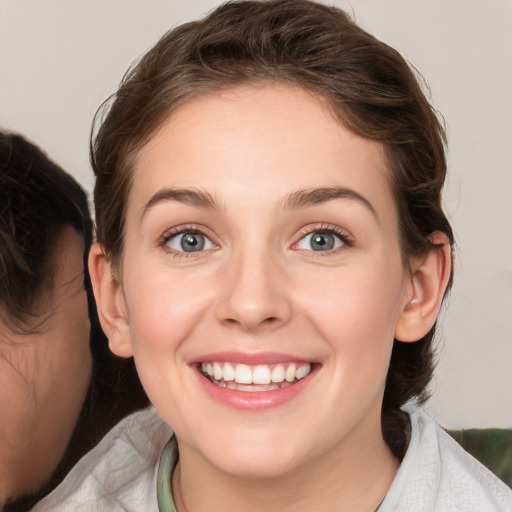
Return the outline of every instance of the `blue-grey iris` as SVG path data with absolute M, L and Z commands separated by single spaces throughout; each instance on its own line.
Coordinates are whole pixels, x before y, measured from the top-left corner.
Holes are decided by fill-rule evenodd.
M 317 233 L 312 233 L 310 241 L 311 248 L 316 251 L 325 251 L 333 249 L 335 242 L 335 238 L 333 234 L 329 233 L 315 232 Z
M 181 248 L 186 252 L 193 252 L 200 251 L 204 248 L 205 244 L 205 236 L 200 233 L 187 233 L 182 235 L 181 242 Z

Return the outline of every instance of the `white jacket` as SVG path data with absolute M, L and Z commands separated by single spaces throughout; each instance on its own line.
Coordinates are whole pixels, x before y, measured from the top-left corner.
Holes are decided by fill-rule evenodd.
M 59 487 L 34 507 L 34 512 L 158 512 L 157 495 L 157 473 L 162 450 L 172 435 L 171 430 L 152 407 L 133 414 L 122 421 L 107 434 L 100 444 L 79 461 Z M 405 456 L 385 499 L 379 508 L 379 512 L 512 512 L 512 490 L 466 452 L 424 412 L 416 406 L 405 406 L 411 421 L 411 439 Z M 170 458 L 177 459 L 176 444 Z

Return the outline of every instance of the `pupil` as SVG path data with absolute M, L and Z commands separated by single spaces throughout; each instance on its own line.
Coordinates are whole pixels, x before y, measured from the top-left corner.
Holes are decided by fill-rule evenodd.
M 334 246 L 334 238 L 332 234 L 326 233 L 317 233 L 312 236 L 311 241 L 312 248 L 315 250 L 322 251 L 331 250 Z
M 181 245 L 183 250 L 187 252 L 191 252 L 198 251 L 202 250 L 205 244 L 203 235 L 199 233 L 189 233 L 182 237 Z

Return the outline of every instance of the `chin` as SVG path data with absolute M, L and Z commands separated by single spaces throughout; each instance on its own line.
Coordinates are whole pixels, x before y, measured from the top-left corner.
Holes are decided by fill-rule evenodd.
M 276 478 L 284 476 L 298 469 L 302 461 L 308 457 L 302 451 L 300 447 L 304 448 L 304 443 L 297 444 L 294 439 L 286 441 L 282 436 L 270 433 L 270 436 L 248 436 L 243 440 L 238 436 L 228 436 L 227 439 L 210 444 L 210 449 L 203 453 L 215 467 L 234 477 L 256 479 Z M 212 451 L 211 447 L 215 447 Z

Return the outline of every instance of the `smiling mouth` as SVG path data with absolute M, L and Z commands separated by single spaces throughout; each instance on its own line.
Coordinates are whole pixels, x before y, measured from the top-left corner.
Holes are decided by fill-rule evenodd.
M 293 385 L 306 377 L 311 373 L 312 365 L 308 363 L 290 363 L 270 365 L 258 365 L 252 366 L 244 364 L 236 364 L 224 362 L 209 362 L 200 364 L 200 370 L 203 376 L 215 385 L 221 387 L 240 391 L 255 392 L 278 390 Z

